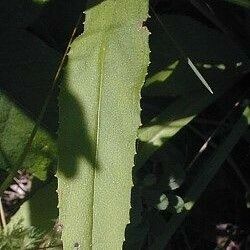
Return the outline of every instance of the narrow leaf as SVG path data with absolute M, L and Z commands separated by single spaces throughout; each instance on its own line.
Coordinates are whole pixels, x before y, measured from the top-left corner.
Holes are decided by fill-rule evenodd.
M 188 58 L 188 64 L 193 71 L 202 83 L 209 91 L 212 95 L 213 93 L 213 92 L 211 88 L 208 84 L 207 82 L 196 67 L 195 66 L 192 61 Z
M 63 226 L 62 238 L 65 249 L 72 249 L 79 246 L 83 249 L 121 249 L 124 238 L 125 225 L 129 222 L 130 196 L 132 182 L 132 171 L 137 129 L 140 123 L 140 110 L 139 106 L 140 94 L 140 89 L 144 81 L 149 61 L 148 32 L 143 26 L 143 21 L 147 19 L 148 0 L 121 0 L 115 1 L 107 0 L 97 4 L 96 1 L 89 1 L 86 12 L 85 33 L 76 39 L 72 46 L 69 57 L 60 94 L 59 165 L 58 182 L 60 222 Z M 92 2 L 96 4 L 93 8 Z

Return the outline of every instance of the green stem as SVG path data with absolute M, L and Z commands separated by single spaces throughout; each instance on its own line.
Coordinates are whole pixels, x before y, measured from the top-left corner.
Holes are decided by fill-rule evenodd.
M 2 200 L 0 196 L 0 212 L 1 222 L 3 230 L 7 229 L 6 228 L 6 222 L 5 215 L 2 203 Z

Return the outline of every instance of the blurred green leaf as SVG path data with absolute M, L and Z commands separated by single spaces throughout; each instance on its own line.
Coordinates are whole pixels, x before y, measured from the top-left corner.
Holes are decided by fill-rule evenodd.
M 248 8 L 250 9 L 250 1 L 248 0 L 225 0 L 225 1 L 238 5 L 243 7 Z
M 43 237 L 43 235 L 39 230 L 34 227 L 25 227 L 23 226 L 23 222 L 24 221 L 20 220 L 15 224 L 14 223 L 12 227 L 8 225 L 6 229 L 4 230 L 0 230 L 0 249 L 3 250 L 28 250 L 37 249 L 42 241 Z
M 154 119 L 148 124 L 140 128 L 138 136 L 141 142 L 141 144 L 136 157 L 136 161 L 137 167 L 141 167 L 153 153 L 159 149 L 166 142 L 188 123 L 192 120 L 193 116 L 179 119 L 177 118 L 174 122 L 172 116 L 177 115 L 170 109 L 166 109 L 160 116 Z M 176 104 L 180 104 L 180 106 L 175 105 L 171 105 L 171 108 L 175 109 L 176 107 L 178 110 L 182 107 L 181 103 L 173 103 Z
M 12 168 L 22 151 L 34 125 L 34 121 L 19 107 L 9 98 L 2 92 L 0 94 L 0 168 L 7 170 Z M 22 167 L 26 169 L 32 173 L 36 176 L 41 179 L 46 179 L 47 173 L 48 168 L 53 164 L 55 164 L 57 156 L 56 155 L 56 147 L 55 142 L 50 136 L 44 129 L 40 128 L 36 136 L 30 152 L 29 153 Z
M 51 0 L 31 0 L 35 3 L 40 4 L 42 5 L 47 3 Z
M 20 29 L 18 30 L 9 30 L 1 33 L 0 37 L 2 45 L 0 49 L 0 63 L 1 67 L 0 78 L 1 83 L 0 104 L 1 137 L 0 142 L 1 168 L 6 169 L 11 169 L 20 155 L 27 141 L 34 126 L 37 116 L 40 111 L 51 84 L 60 57 L 59 53 L 49 47 L 39 39 L 25 30 Z M 36 176 L 41 179 L 45 179 L 47 175 L 47 171 L 50 166 L 55 165 L 57 157 L 54 132 L 57 126 L 57 115 L 56 98 L 53 98 L 45 115 L 43 122 L 47 126 L 40 129 L 36 136 L 30 152 L 21 168 L 27 169 Z
M 148 77 L 143 87 L 144 89 L 150 85 L 151 84 L 153 84 L 157 82 L 165 82 L 171 75 L 173 73 L 179 62 L 180 61 L 177 61 L 172 64 L 168 66 L 166 66 L 166 68 L 161 71 L 160 71 L 151 77 Z

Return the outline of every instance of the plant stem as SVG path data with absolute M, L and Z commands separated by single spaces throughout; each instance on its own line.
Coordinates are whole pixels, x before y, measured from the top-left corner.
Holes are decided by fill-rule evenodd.
M 1 223 L 4 231 L 6 228 L 6 224 L 7 226 L 6 222 L 5 215 L 2 203 L 2 200 L 0 196 L 0 213 Z

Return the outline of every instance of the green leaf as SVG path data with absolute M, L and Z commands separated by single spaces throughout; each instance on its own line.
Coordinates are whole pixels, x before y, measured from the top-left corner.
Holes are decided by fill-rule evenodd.
M 80 245 L 82 249 L 121 249 L 124 238 L 125 225 L 129 222 L 130 195 L 132 183 L 132 170 L 135 151 L 135 142 L 137 135 L 137 129 L 140 123 L 140 89 L 144 81 L 149 61 L 148 36 L 149 32 L 142 26 L 147 17 L 148 5 L 148 0 L 120 0 L 116 1 L 106 0 L 92 7 L 90 6 L 96 1 L 89 1 L 86 12 L 85 33 L 76 39 L 71 48 L 59 99 L 60 113 L 59 144 L 59 159 L 58 186 L 59 200 L 60 222 L 63 226 L 62 237 L 65 249 L 71 249 L 75 246 Z
M 218 171 L 220 167 L 230 153 L 233 148 L 240 138 L 244 133 L 250 123 L 250 112 L 249 108 L 246 108 L 243 114 L 237 122 L 233 126 L 230 132 L 207 159 L 203 161 L 200 167 L 201 169 L 200 173 L 195 177 L 195 179 L 188 189 L 186 195 L 185 200 L 188 201 L 185 205 L 186 209 L 181 213 L 173 215 L 168 222 L 165 229 L 161 232 L 163 233 L 157 237 L 154 244 L 150 249 L 154 250 L 163 249 L 172 236 L 183 221 L 188 213 L 189 210 L 191 210 L 195 203 Z
M 224 0 L 233 4 L 234 4 L 247 8 L 249 8 L 250 10 L 250 1 L 248 0 Z
M 193 71 L 199 79 L 204 86 L 208 89 L 211 94 L 213 94 L 213 92 L 211 88 L 208 84 L 207 82 L 197 68 L 190 59 L 189 57 L 188 60 L 188 64 Z
M 137 167 L 141 167 L 149 158 L 152 154 L 160 148 L 166 142 L 172 137 L 183 127 L 192 120 L 193 116 L 178 119 L 174 120 L 172 116 L 176 115 L 175 110 L 181 108 L 182 103 L 179 103 L 180 106 L 175 106 L 176 102 L 168 108 L 158 117 L 152 120 L 150 123 L 139 129 L 139 138 L 141 142 L 141 146 L 138 151 L 138 154 L 136 159 Z
M 16 162 L 19 156 L 22 152 L 26 142 L 34 125 L 34 121 L 25 114 L 23 110 L 7 97 L 4 93 L 0 92 L 0 161 L 0 168 L 7 170 L 12 168 Z M 46 179 L 47 173 L 48 168 L 56 161 L 56 149 L 55 142 L 44 129 L 40 128 L 34 140 L 31 150 L 28 154 L 26 159 L 22 167 L 26 169 L 32 173 L 36 176 L 41 179 Z
M 166 68 L 158 72 L 154 75 L 148 78 L 145 83 L 143 87 L 144 89 L 149 86 L 151 85 L 149 84 L 154 84 L 156 82 L 165 82 L 172 74 L 177 66 L 179 62 L 178 60 L 168 66 L 166 66 Z

